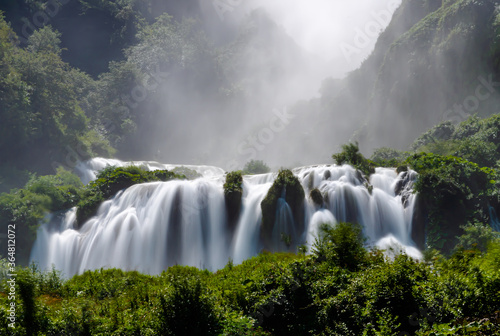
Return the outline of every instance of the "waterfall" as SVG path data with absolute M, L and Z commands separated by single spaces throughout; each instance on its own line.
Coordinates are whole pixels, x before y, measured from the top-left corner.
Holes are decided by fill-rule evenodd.
M 126 162 L 115 159 L 95 158 L 85 162 L 80 162 L 76 165 L 75 170 L 84 184 L 87 184 L 91 181 L 96 179 L 96 173 L 109 166 L 124 167 L 133 165 L 149 170 L 170 170 L 183 167 L 193 170 L 205 177 L 216 177 L 224 174 L 224 170 L 220 168 L 211 166 L 197 166 L 191 165 L 169 164 L 164 164 L 153 161 L 134 161 Z
M 96 215 L 77 229 L 76 224 L 76 209 L 50 216 L 50 220 L 40 226 L 30 259 L 44 269 L 54 266 L 69 277 L 89 269 L 118 268 L 152 274 L 158 274 L 168 267 L 176 264 L 216 270 L 222 268 L 231 259 L 238 264 L 262 251 L 260 238 L 262 214 L 260 205 L 276 178 L 276 174 L 244 176 L 242 202 L 238 221 L 233 231 L 228 228 L 223 187 L 225 177 L 222 169 L 208 166 L 182 166 L 198 172 L 203 176 L 191 181 L 154 182 L 136 185 L 122 191 L 101 205 Z M 378 168 L 369 181 L 364 180 L 363 176 L 350 166 L 324 165 L 294 169 L 294 173 L 299 179 L 306 194 L 304 201 L 305 229 L 298 233 L 290 208 L 283 195 L 278 201 L 276 221 L 272 234 L 272 240 L 275 250 L 288 251 L 287 237 L 311 247 L 322 223 L 334 224 L 340 221 L 358 222 L 362 225 L 369 244 L 391 251 L 401 250 L 417 258 L 421 256 L 411 239 L 411 223 L 416 195 L 411 192 L 416 176 L 415 172 L 396 173 L 394 169 Z M 109 165 L 122 166 L 130 164 L 116 160 L 94 159 L 78 168 L 83 181 L 95 179 L 95 172 Z M 133 162 L 148 169 L 172 169 L 181 165 L 165 165 L 153 162 Z M 324 197 L 323 205 L 315 204 L 308 195 L 312 189 L 318 189 Z
M 320 190 L 325 198 L 324 206 L 319 208 L 309 199 L 306 213 L 308 217 L 309 229 L 307 236 L 307 245 L 311 246 L 315 240 L 318 227 L 321 223 L 356 222 L 361 223 L 369 245 L 385 249 L 394 248 L 402 250 L 417 259 L 421 256 L 411 238 L 413 212 L 416 198 L 412 191 L 413 184 L 417 176 L 413 171 L 397 174 L 394 168 L 377 168 L 375 173 L 371 176 L 370 181 L 364 181 L 363 177 L 351 166 L 345 165 L 343 166 L 325 166 L 307 167 L 296 170 L 307 196 L 312 189 L 316 188 Z

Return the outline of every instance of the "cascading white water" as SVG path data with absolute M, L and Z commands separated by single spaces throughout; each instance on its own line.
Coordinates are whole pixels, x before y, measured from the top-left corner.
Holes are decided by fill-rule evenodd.
M 260 205 L 275 179 L 275 174 L 244 176 L 242 202 L 239 219 L 234 229 L 228 228 L 223 190 L 224 172 L 221 168 L 202 166 L 183 166 L 197 171 L 204 176 L 193 181 L 156 182 L 132 186 L 101 205 L 96 216 L 87 221 L 79 230 L 75 229 L 75 208 L 61 215 L 52 215 L 51 220 L 40 227 L 30 258 L 42 268 L 49 268 L 53 265 L 68 277 L 88 269 L 110 268 L 114 267 L 157 275 L 169 266 L 177 264 L 194 266 L 214 270 L 221 268 L 231 259 L 237 264 L 259 253 L 262 248 L 260 238 L 262 213 Z M 342 221 L 356 221 L 363 225 L 370 244 L 386 249 L 401 249 L 418 258 L 420 254 L 411 240 L 411 225 L 415 196 L 410 190 L 416 175 L 412 172 L 397 175 L 394 169 L 377 169 L 370 179 L 372 190 L 365 184 L 360 174 L 350 166 L 325 165 L 295 169 L 294 173 L 299 177 L 307 196 L 304 202 L 305 229 L 298 233 L 290 208 L 283 198 L 279 199 L 272 240 L 276 250 L 286 250 L 288 245 L 283 241 L 283 236 L 292 236 L 299 241 L 311 246 L 321 224 Z M 127 164 L 116 160 L 95 159 L 80 167 L 82 178 L 95 178 L 95 171 L 108 165 L 123 166 Z M 310 190 L 318 188 L 326 200 L 323 205 L 317 205 L 308 197 Z M 135 162 L 150 169 L 166 169 L 178 166 L 146 162 Z
M 96 173 L 109 166 L 121 167 L 132 166 L 130 165 L 141 167 L 147 170 L 170 170 L 183 167 L 193 170 L 205 177 L 216 177 L 224 174 L 224 170 L 220 168 L 211 166 L 201 166 L 173 164 L 164 164 L 153 161 L 136 161 L 126 162 L 115 159 L 95 158 L 85 162 L 79 162 L 75 168 L 76 172 L 84 184 L 87 184 L 91 181 L 96 179 Z

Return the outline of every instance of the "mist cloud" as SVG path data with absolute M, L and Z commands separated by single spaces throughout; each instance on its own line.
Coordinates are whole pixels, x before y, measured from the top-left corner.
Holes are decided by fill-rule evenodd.
M 267 0 L 199 0 L 204 29 L 220 49 L 228 48 L 227 57 L 220 61 L 226 79 L 243 91 L 232 106 L 223 108 L 209 101 L 194 101 L 192 93 L 171 87 L 164 95 L 165 99 L 160 105 L 164 107 L 163 124 L 176 125 L 171 130 L 160 135 L 160 152 L 164 154 L 168 161 L 213 164 L 228 169 L 234 169 L 251 159 L 262 159 L 274 167 L 326 162 L 337 145 L 345 142 L 356 128 L 342 110 L 331 111 L 328 117 L 318 115 L 311 104 L 299 109 L 294 108 L 299 100 L 307 101 L 319 97 L 319 90 L 324 79 L 331 77 L 340 78 L 360 66 L 373 50 L 379 34 L 385 29 L 401 0 L 374 1 L 370 0 L 351 1 L 313 0 L 303 1 Z M 286 111 L 294 116 L 280 131 L 272 130 L 275 111 Z M 319 119 L 324 119 L 321 132 L 314 128 Z M 342 129 L 332 136 L 331 128 Z M 166 111 L 177 111 L 174 116 Z M 317 144 L 328 144 L 322 148 Z M 217 4 L 225 6 L 217 8 Z M 243 33 L 247 29 L 250 33 Z
M 372 52 L 377 39 L 376 33 L 371 32 L 379 26 L 378 34 L 390 23 L 382 14 L 388 13 L 392 16 L 395 9 L 401 4 L 401 0 L 386 0 L 382 1 L 364 0 L 353 1 L 345 0 L 310 0 L 304 1 L 270 0 L 253 0 L 244 5 L 246 12 L 259 7 L 265 8 L 273 20 L 282 25 L 288 34 L 305 50 L 322 58 L 329 63 L 329 68 L 324 70 L 326 75 L 341 76 L 347 72 L 356 69 L 361 63 Z M 342 46 L 351 46 L 357 49 L 358 53 L 352 53 L 350 60 L 346 59 L 345 54 L 342 50 Z M 369 38 L 361 46 L 358 41 L 362 32 Z

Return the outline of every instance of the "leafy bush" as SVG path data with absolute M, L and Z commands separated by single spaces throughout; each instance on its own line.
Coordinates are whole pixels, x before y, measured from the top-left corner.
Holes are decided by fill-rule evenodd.
M 32 177 L 25 187 L 25 189 L 36 194 L 45 195 L 51 199 L 51 203 L 47 210 L 54 211 L 66 210 L 76 205 L 80 198 L 81 189 L 83 188 L 83 185 L 77 176 L 59 167 L 57 175 L 53 175 L 37 177 L 36 176 Z
M 82 185 L 79 179 L 73 174 L 62 169 L 59 169 L 57 175 L 36 177 L 34 174 L 23 189 L 18 190 L 14 189 L 8 194 L 4 193 L 0 195 L 0 222 L 3 232 L 7 232 L 7 225 L 14 225 L 17 235 L 17 257 L 20 264 L 27 265 L 31 248 L 35 238 L 37 229 L 41 221 L 43 221 L 47 213 L 65 210 L 76 205 L 80 198 Z M 0 240 L 0 257 L 7 250 L 5 246 L 7 240 Z
M 437 125 L 436 125 L 416 139 L 410 147 L 412 150 L 416 151 L 424 146 L 445 140 L 451 139 L 455 131 L 455 126 L 449 121 L 444 121 Z
M 327 330 L 331 330 L 332 334 L 353 335 L 396 335 L 406 332 L 411 334 L 419 328 L 419 323 L 413 320 L 417 314 L 425 309 L 424 294 L 418 286 L 427 280 L 427 273 L 424 266 L 404 255 L 400 255 L 392 262 L 387 262 L 354 275 L 345 288 L 336 295 L 323 300 L 322 309 L 319 314 L 320 324 Z M 391 331 L 387 334 L 381 330 Z
M 450 257 L 439 256 L 428 263 L 421 263 L 401 254 L 393 260 L 383 258 L 378 251 L 364 252 L 358 226 L 340 223 L 334 236 L 318 253 L 309 256 L 280 253 L 263 253 L 238 265 L 230 263 L 224 268 L 214 273 L 190 267 L 173 266 L 157 277 L 114 269 L 89 271 L 62 282 L 57 272 L 41 272 L 35 268 L 17 268 L 16 272 L 23 282 L 24 292 L 16 298 L 19 322 L 13 331 L 4 323 L 0 323 L 0 334 L 77 335 L 195 335 L 199 334 L 246 335 L 332 334 L 347 335 L 428 335 L 432 332 L 455 330 L 470 332 L 481 330 L 485 334 L 495 334 L 500 327 L 497 313 L 500 309 L 500 277 L 498 270 L 500 263 L 500 245 L 498 240 L 493 240 L 485 253 L 475 250 L 459 250 Z M 4 318 L 9 301 L 6 295 L 0 295 L 0 317 Z M 0 284 L 5 292 L 5 278 Z M 349 249 L 353 245 L 358 254 Z
M 482 167 L 494 167 L 499 157 L 497 150 L 497 145 L 491 142 L 484 141 L 477 136 L 473 136 L 463 140 L 459 142 L 455 150 L 452 154 L 454 155 L 475 163 Z
M 206 286 L 202 284 L 201 279 L 194 277 L 183 278 L 179 277 L 172 277 L 170 283 L 173 288 L 167 295 L 160 297 L 160 307 L 159 311 L 160 317 L 160 331 L 162 335 L 218 335 L 221 328 L 218 314 L 213 303 L 208 295 Z
M 415 189 L 420 195 L 425 205 L 425 212 L 428 218 L 427 232 L 428 246 L 432 248 L 438 248 L 449 252 L 456 244 L 456 237 L 463 233 L 461 227 L 470 221 L 489 222 L 489 206 L 494 197 L 496 179 L 495 172 L 487 168 L 481 168 L 476 164 L 460 158 L 449 156 L 445 157 L 439 155 L 422 153 L 410 156 L 406 162 L 410 167 L 419 173 L 419 177 L 415 185 Z
M 245 165 L 243 170 L 244 174 L 263 174 L 268 173 L 270 172 L 270 168 L 261 160 L 252 160 L 248 162 Z
M 400 151 L 391 148 L 383 147 L 375 150 L 373 154 L 370 159 L 374 162 L 379 166 L 392 167 L 396 167 L 400 166 L 403 161 L 409 156 L 409 153 Z
M 473 224 L 469 224 L 463 227 L 464 234 L 458 237 L 458 242 L 455 248 L 457 250 L 469 250 L 476 249 L 483 252 L 487 250 L 488 245 L 496 239 L 500 239 L 500 233 L 493 231 L 491 227 L 480 223 L 475 223 Z
M 361 225 L 341 222 L 332 226 L 328 224 L 324 224 L 320 226 L 320 232 L 313 246 L 313 254 L 318 261 L 326 261 L 340 267 L 343 267 L 352 271 L 358 270 L 367 260 L 367 252 L 364 247 L 365 239 L 363 234 Z
M 338 165 L 349 164 L 353 166 L 357 169 L 361 171 L 364 175 L 368 177 L 375 172 L 375 163 L 365 158 L 359 151 L 359 147 L 358 143 L 351 143 L 342 145 L 342 152 L 332 155 L 332 157 Z

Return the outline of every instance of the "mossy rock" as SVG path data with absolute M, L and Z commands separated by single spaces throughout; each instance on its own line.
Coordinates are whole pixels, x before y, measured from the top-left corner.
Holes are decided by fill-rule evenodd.
M 324 201 L 323 196 L 320 191 L 320 190 L 316 188 L 311 190 L 309 196 L 313 202 L 317 205 L 321 207 L 322 206 Z
M 240 171 L 232 172 L 226 175 L 226 181 L 224 185 L 224 191 L 226 210 L 228 219 L 228 223 L 231 229 L 234 229 L 237 223 L 239 217 L 242 199 L 243 189 L 243 179 L 241 170 Z
M 262 214 L 261 237 L 265 249 L 271 249 L 271 239 L 273 228 L 275 223 L 278 199 L 285 193 L 285 200 L 291 208 L 294 219 L 297 226 L 297 232 L 300 232 L 303 228 L 303 223 L 302 216 L 303 209 L 302 205 L 305 197 L 305 193 L 299 180 L 290 170 L 280 170 L 277 177 L 264 200 L 261 203 Z

